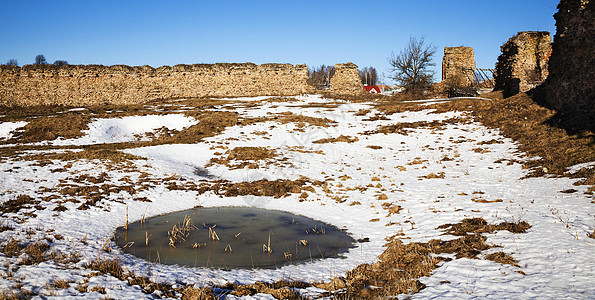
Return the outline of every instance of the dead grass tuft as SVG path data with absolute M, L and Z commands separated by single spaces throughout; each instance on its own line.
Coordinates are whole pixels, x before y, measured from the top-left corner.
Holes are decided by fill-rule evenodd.
M 383 203 L 382 206 L 384 209 L 388 211 L 388 213 L 387 217 L 388 217 L 394 214 L 398 214 L 402 209 L 402 207 L 393 203 Z
M 477 203 L 496 203 L 503 202 L 503 200 L 501 199 L 487 200 L 483 198 L 479 197 L 475 197 L 470 200 Z
M 71 281 L 59 279 L 55 279 L 57 280 L 53 280 L 49 285 L 51 287 L 57 289 L 64 289 L 68 288 Z
M 339 137 L 333 138 L 329 138 L 317 140 L 313 141 L 313 143 L 318 144 L 326 143 L 343 142 L 352 143 L 360 140 L 359 139 L 358 137 L 354 137 L 341 135 Z
M 40 201 L 33 198 L 27 195 L 21 194 L 23 195 L 19 195 L 14 199 L 9 200 L 5 202 L 0 206 L 0 210 L 3 214 L 10 213 L 16 213 L 25 208 L 29 208 L 31 206 L 36 205 L 40 203 Z
M 46 260 L 45 253 L 50 247 L 45 241 L 43 241 L 41 242 L 32 243 L 26 246 L 22 251 L 29 255 L 28 256 L 23 263 L 27 265 L 39 263 Z
M 503 222 L 496 225 L 492 225 L 487 223 L 483 218 L 467 218 L 458 223 L 452 224 L 444 224 L 437 227 L 437 229 L 446 229 L 445 234 L 453 235 L 458 236 L 464 236 L 470 233 L 492 233 L 496 231 L 502 230 L 506 230 L 513 233 L 525 233 L 527 229 L 531 227 L 528 223 L 524 221 L 512 222 Z
M 162 297 L 175 298 L 176 296 L 176 291 L 171 284 L 163 282 L 155 282 L 144 276 L 137 276 L 129 272 L 129 273 L 125 274 L 126 279 L 120 279 L 123 280 L 127 280 L 129 285 L 136 285 L 140 286 L 144 293 L 148 294 L 152 294 L 154 291 L 158 290 L 162 292 Z
M 86 268 L 93 270 L 98 271 L 104 274 L 109 274 L 121 280 L 125 280 L 123 267 L 122 269 L 119 261 L 106 259 L 104 260 L 98 258 L 83 266 Z
M 23 246 L 22 248 L 17 239 L 12 238 L 7 241 L 7 243 L 3 246 L 2 250 L 2 254 L 3 253 L 8 257 L 12 257 L 19 256 L 21 253 Z
M 9 231 L 14 230 L 14 227 L 13 227 L 9 225 L 0 225 L 0 233 L 5 231 Z
M 282 112 L 279 116 L 271 118 L 274 120 L 282 124 L 291 123 L 296 123 L 298 128 L 303 128 L 308 124 L 312 126 L 328 127 L 332 124 L 335 124 L 336 122 L 326 118 L 322 118 L 306 116 L 302 115 L 297 115 L 290 112 Z
M 518 262 L 518 261 L 508 254 L 500 251 L 501 252 L 497 252 L 489 254 L 485 256 L 485 259 L 493 261 L 498 263 L 505 264 L 513 265 L 514 266 L 519 267 Z
M 278 299 L 302 299 L 299 294 L 292 288 L 303 288 L 311 286 L 310 284 L 302 282 L 290 282 L 282 280 L 272 283 L 268 283 L 259 281 L 252 284 L 244 285 L 240 285 L 233 283 L 229 283 L 219 287 L 220 288 L 226 290 L 231 290 L 230 294 L 238 297 L 247 296 L 252 296 L 258 293 L 262 293 L 269 294 Z
M 437 174 L 435 173 L 431 173 L 427 175 L 423 176 L 420 176 L 420 178 L 431 179 L 435 179 L 439 178 L 441 179 L 445 178 L 445 172 L 438 172 Z
M 20 287 L 18 291 L 15 288 L 8 291 L 4 290 L 0 290 L 0 300 L 19 300 L 30 299 L 34 297 L 32 296 L 38 295 L 33 292 L 28 290 L 20 290 Z
M 382 149 L 382 148 L 381 146 L 373 145 L 369 145 L 365 147 L 368 148 L 375 150 Z
M 182 300 L 216 300 L 217 298 L 214 292 L 209 288 L 198 288 L 188 287 L 183 290 L 182 295 Z
M 303 191 L 311 191 L 311 187 L 307 184 L 316 185 L 322 185 L 322 183 L 318 181 L 313 181 L 306 179 L 290 180 L 280 179 L 273 181 L 264 179 L 250 182 L 239 182 L 235 183 L 221 180 L 212 185 L 207 185 L 203 186 L 198 189 L 200 194 L 204 193 L 208 191 L 213 191 L 218 194 L 228 197 L 232 197 L 249 195 L 262 196 L 268 196 L 278 198 L 287 196 L 292 193 L 300 193 Z
M 227 157 L 215 158 L 211 159 L 207 166 L 214 164 L 220 164 L 228 166 L 231 169 L 239 169 L 247 167 L 251 169 L 255 169 L 259 167 L 257 161 L 269 160 L 277 157 L 277 153 L 273 150 L 263 147 L 236 147 L 236 148 L 226 151 Z

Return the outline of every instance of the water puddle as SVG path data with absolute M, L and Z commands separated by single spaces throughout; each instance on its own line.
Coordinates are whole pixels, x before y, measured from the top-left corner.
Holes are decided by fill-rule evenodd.
M 116 230 L 116 242 L 126 252 L 149 261 L 172 265 L 220 268 L 227 269 L 274 268 L 290 264 L 297 264 L 324 258 L 339 257 L 353 247 L 355 242 L 349 235 L 335 227 L 312 219 L 284 212 L 252 208 L 226 207 L 224 208 L 197 208 L 155 217 L 129 224 L 127 230 L 121 227 Z

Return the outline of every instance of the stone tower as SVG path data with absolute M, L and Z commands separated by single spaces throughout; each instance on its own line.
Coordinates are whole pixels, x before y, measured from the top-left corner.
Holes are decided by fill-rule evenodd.
M 442 65 L 442 81 L 451 85 L 460 86 L 467 86 L 473 83 L 475 66 L 475 62 L 473 48 L 469 47 L 464 47 L 444 47 L 444 55 Z
M 552 51 L 550 33 L 545 31 L 524 31 L 509 39 L 501 48 L 502 52 L 498 59 L 494 76 L 495 82 L 495 86 L 494 90 L 502 90 L 506 98 L 521 92 L 525 92 L 535 87 L 543 82 L 548 77 L 548 61 Z
M 359 94 L 365 91 L 362 83 L 358 73 L 358 66 L 353 63 L 349 62 L 350 63 L 336 64 L 335 66 L 336 72 L 331 79 L 330 86 L 330 92 L 339 92 L 345 94 Z

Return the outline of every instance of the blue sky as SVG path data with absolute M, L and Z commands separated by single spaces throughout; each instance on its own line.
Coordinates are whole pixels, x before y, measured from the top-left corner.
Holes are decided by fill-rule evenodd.
M 51 1 L 1 0 L 0 21 L 0 64 L 14 58 L 21 65 L 33 63 L 35 55 L 43 54 L 50 63 L 56 60 L 66 60 L 71 64 L 115 64 L 160 66 L 164 65 L 227 62 L 279 63 L 306 64 L 314 66 L 344 62 L 355 62 L 359 67 L 372 66 L 389 76 L 390 67 L 386 60 L 393 52 L 397 53 L 406 46 L 410 36 L 417 37 L 423 36 L 437 47 L 435 59 L 438 80 L 443 50 L 446 46 L 469 46 L 474 48 L 477 67 L 492 68 L 500 52 L 499 47 L 518 31 L 539 30 L 554 32 L 557 0 L 502 0 L 350 1 L 158 1 L 96 0 Z

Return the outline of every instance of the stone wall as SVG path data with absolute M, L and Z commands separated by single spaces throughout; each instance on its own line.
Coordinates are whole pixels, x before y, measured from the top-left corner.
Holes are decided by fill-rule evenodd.
M 558 6 L 558 11 L 554 16 L 556 20 L 556 33 L 549 65 L 549 76 L 544 85 L 546 102 L 559 112 L 560 116 L 571 129 L 579 130 L 586 129 L 595 132 L 595 41 L 594 37 L 595 29 L 595 4 L 588 0 L 561 0 Z
M 358 73 L 358 66 L 350 62 L 351 63 L 339 64 L 335 65 L 336 72 L 331 79 L 329 91 L 333 93 L 354 95 L 362 93 L 365 91 L 362 83 Z
M 442 81 L 448 84 L 458 86 L 467 86 L 473 83 L 474 73 L 475 67 L 476 69 L 473 48 L 469 47 L 444 47 L 444 55 L 442 65 Z
M 133 104 L 156 99 L 196 97 L 228 97 L 269 95 L 274 96 L 288 96 L 314 92 L 313 88 L 307 84 L 308 72 L 306 65 L 277 64 L 268 64 L 256 65 L 251 63 L 233 64 L 204 64 L 167 66 L 154 68 L 148 66 L 136 67 L 123 66 L 73 65 L 57 67 L 52 65 L 28 65 L 21 67 L 0 66 L 0 105 L 17 106 L 44 105 L 67 105 L 78 106 L 102 104 Z M 357 66 L 350 64 L 336 66 L 354 66 L 354 74 L 339 67 L 337 78 L 331 88 L 340 93 L 350 93 L 355 88 L 351 84 L 360 80 L 357 71 Z
M 495 86 L 494 90 L 502 90 L 505 97 L 509 97 L 518 93 L 527 91 L 541 84 L 548 77 L 548 61 L 552 52 L 551 43 L 551 37 L 549 32 L 539 31 L 524 31 L 509 39 L 501 48 L 502 53 L 498 58 L 494 75 L 495 82 Z

